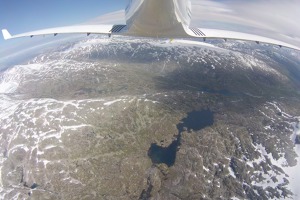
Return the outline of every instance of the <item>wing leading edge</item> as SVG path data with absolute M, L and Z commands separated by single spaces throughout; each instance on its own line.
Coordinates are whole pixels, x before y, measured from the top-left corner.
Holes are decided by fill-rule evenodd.
M 206 39 L 224 39 L 225 41 L 228 39 L 233 40 L 252 41 L 258 43 L 263 43 L 267 44 L 276 45 L 280 47 L 285 47 L 297 50 L 299 50 L 300 52 L 300 48 L 294 45 L 289 44 L 281 41 L 265 37 L 257 35 L 244 33 L 231 31 L 213 29 L 197 28 L 190 28 L 186 30 L 187 34 L 193 37 L 201 38 Z
M 15 35 L 12 35 L 5 29 L 2 30 L 2 33 L 5 40 L 23 37 L 30 37 L 44 35 L 49 35 L 53 34 L 55 36 L 58 34 L 71 34 L 75 33 L 80 34 L 88 34 L 86 35 L 95 34 L 122 35 L 126 30 L 126 25 L 80 25 L 76 26 L 70 26 L 53 28 L 34 31 Z
M 130 36 L 127 29 L 127 25 L 79 25 L 77 26 L 71 26 L 61 27 L 46 29 L 35 31 L 14 35 L 12 35 L 5 29 L 2 30 L 2 33 L 5 40 L 23 37 L 30 37 L 44 35 L 52 35 L 56 36 L 58 34 L 73 34 L 71 33 L 80 34 L 88 34 L 86 35 L 95 34 L 99 34 L 118 35 L 126 35 Z M 194 37 L 206 39 L 242 40 L 243 41 L 253 41 L 257 43 L 264 43 L 274 45 L 281 47 L 285 47 L 293 49 L 300 51 L 299 47 L 277 40 L 257 35 L 238 32 L 222 30 L 213 29 L 197 28 L 186 28 L 185 30 L 187 35 L 182 35 L 182 38 L 189 37 Z

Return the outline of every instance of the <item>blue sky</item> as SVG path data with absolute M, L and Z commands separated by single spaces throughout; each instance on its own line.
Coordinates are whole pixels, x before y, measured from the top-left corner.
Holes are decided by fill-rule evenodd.
M 90 0 L 86 1 L 80 0 L 0 0 L 0 29 L 6 28 L 13 34 L 21 33 L 38 29 L 76 24 L 81 23 L 106 13 L 126 8 L 127 0 Z M 1 36 L 0 42 L 0 46 L 5 45 L 5 43 Z

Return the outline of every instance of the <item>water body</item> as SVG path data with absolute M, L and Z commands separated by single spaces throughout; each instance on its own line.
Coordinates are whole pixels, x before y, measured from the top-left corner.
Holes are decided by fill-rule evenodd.
M 181 144 L 181 137 L 182 133 L 185 129 L 191 132 L 192 130 L 197 131 L 209 126 L 213 125 L 214 121 L 214 117 L 213 112 L 208 109 L 207 110 L 195 111 L 190 112 L 188 113 L 186 118 L 183 118 L 179 124 L 177 124 L 178 134 L 176 139 L 167 147 L 162 147 L 155 143 L 152 143 L 150 148 L 148 151 L 148 155 L 151 159 L 153 164 L 158 164 L 163 163 L 167 165 L 169 167 L 174 165 L 175 163 L 176 158 L 176 154 Z
M 297 135 L 295 139 L 295 143 L 296 145 L 300 145 L 300 135 Z
M 186 127 L 189 133 L 190 132 L 193 130 L 196 131 L 200 130 L 208 126 L 210 126 L 214 124 L 213 112 L 208 109 L 207 110 L 195 111 L 189 112 L 186 118 L 181 119 L 181 123 L 177 124 L 177 128 L 179 133 L 182 133 Z
M 148 155 L 151 159 L 154 164 L 164 163 L 169 167 L 174 165 L 176 158 L 176 153 L 180 145 L 180 143 L 181 135 L 177 135 L 179 136 L 167 147 L 162 147 L 156 144 L 157 143 L 152 143 L 150 148 L 148 152 Z

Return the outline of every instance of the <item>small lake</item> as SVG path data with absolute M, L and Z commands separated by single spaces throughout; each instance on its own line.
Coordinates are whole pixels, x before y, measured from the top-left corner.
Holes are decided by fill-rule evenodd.
M 156 144 L 157 143 L 152 143 L 150 148 L 148 151 L 148 155 L 151 159 L 153 164 L 158 164 L 163 163 L 170 167 L 174 165 L 175 164 L 176 156 L 178 150 L 181 144 L 181 135 L 184 130 L 186 130 L 189 132 L 194 131 L 198 131 L 206 127 L 211 126 L 213 125 L 214 121 L 214 116 L 213 112 L 208 109 L 207 110 L 195 111 L 194 111 L 187 113 L 187 117 L 182 119 L 180 123 L 178 125 L 177 123 L 178 134 L 176 139 L 167 147 L 162 147 Z
M 186 118 L 181 119 L 181 123 L 177 124 L 177 128 L 179 133 L 182 133 L 186 128 L 190 133 L 192 130 L 196 131 L 200 130 L 208 126 L 209 126 L 213 125 L 214 121 L 213 112 L 208 109 L 207 110 L 195 111 L 189 112 Z

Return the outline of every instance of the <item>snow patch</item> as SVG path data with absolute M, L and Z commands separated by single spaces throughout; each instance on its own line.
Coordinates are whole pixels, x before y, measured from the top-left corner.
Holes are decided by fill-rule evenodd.
M 126 99 L 118 99 L 116 100 L 110 101 L 103 104 L 103 105 L 108 106 L 109 106 L 117 102 L 123 101 Z
M 3 166 L 1 166 L 0 165 L 0 188 L 3 187 L 2 178 L 2 170 Z M 0 161 L 1 165 L 2 165 L 2 158 L 0 158 Z M 1 191 L 0 190 L 0 192 L 1 192 Z
M 46 169 L 48 163 L 50 163 L 50 161 L 46 160 L 44 160 L 42 161 Z
M 285 182 L 286 175 L 284 173 L 280 174 L 276 174 L 272 169 L 266 173 L 262 173 L 262 177 L 265 179 L 262 181 L 258 182 L 254 180 L 252 183 L 254 185 L 261 187 L 265 189 L 268 187 L 276 188 L 278 185 L 286 183 Z M 260 144 L 254 146 L 259 153 L 260 151 L 261 157 L 255 160 L 254 161 L 254 162 L 259 163 L 265 161 L 263 162 L 267 162 L 267 158 L 268 159 L 271 161 L 272 165 L 283 167 L 288 165 L 285 158 L 281 157 L 280 159 L 276 160 L 273 157 L 271 153 L 268 154 L 265 148 Z M 271 178 L 276 177 L 277 181 L 275 181 Z
M 228 167 L 229 173 L 232 177 L 236 179 L 237 178 L 232 168 L 230 166 Z
M 289 188 L 294 194 L 294 199 L 300 199 L 300 186 L 299 182 L 300 178 L 300 145 L 298 144 L 299 145 L 295 145 L 294 150 L 297 153 L 298 157 L 296 158 L 297 162 L 297 165 L 293 167 L 285 167 L 284 170 L 289 176 L 289 182 L 290 180 Z M 295 140 L 296 135 L 300 135 L 300 123 L 298 120 L 298 122 L 294 124 L 294 132 L 291 137 L 292 141 L 296 141 Z M 300 117 L 297 117 L 299 121 Z
M 41 64 L 28 64 L 26 65 L 18 65 L 13 67 L 6 71 L 1 74 L 0 85 L 0 93 L 12 93 L 16 91 L 20 83 L 26 74 L 31 74 L 35 71 L 41 70 L 40 69 L 44 66 Z
M 151 102 L 155 104 L 160 102 L 157 101 L 149 100 L 150 99 L 145 99 L 144 102 Z
M 85 124 L 80 124 L 82 125 L 67 126 L 62 126 L 62 129 L 66 129 L 75 130 L 85 127 L 93 127 L 91 125 Z
M 11 80 L 3 80 L 0 84 L 0 93 L 12 93 L 16 91 L 19 85 L 19 83 L 15 81 Z
M 45 147 L 44 150 L 48 150 L 56 147 L 55 145 L 49 145 Z
M 18 106 L 20 101 L 14 101 L 6 96 L 4 95 L 0 95 L 0 119 L 4 120 L 5 119 L 7 118 L 14 113 Z M 3 123 L 2 125 L 4 125 Z
M 70 183 L 83 185 L 85 184 L 82 184 L 82 182 L 78 180 L 71 177 L 67 177 L 69 178 L 64 178 L 63 181 L 69 181 Z
M 277 102 L 266 102 L 269 104 L 273 106 L 273 108 L 274 106 L 276 110 L 280 113 L 281 113 L 282 116 L 286 118 L 293 118 L 293 117 L 285 112 L 281 109 L 279 107 L 277 104 Z
M 211 171 L 209 169 L 204 166 L 203 165 L 203 169 L 208 172 Z

